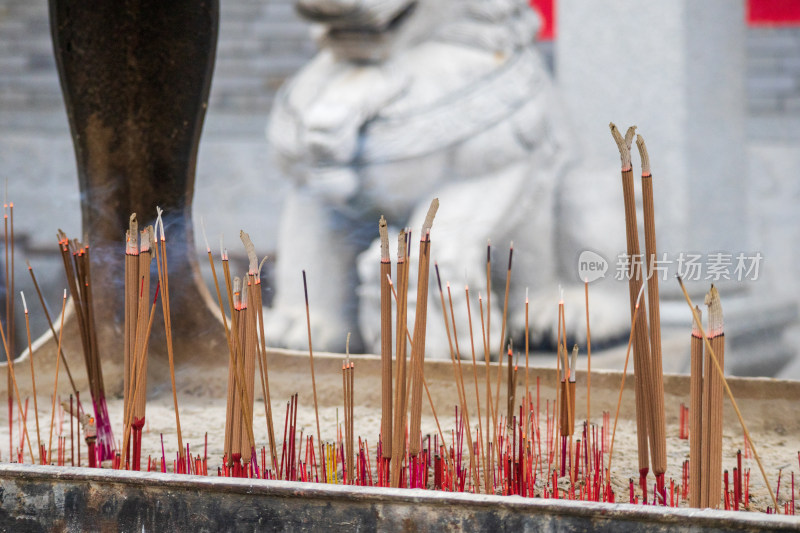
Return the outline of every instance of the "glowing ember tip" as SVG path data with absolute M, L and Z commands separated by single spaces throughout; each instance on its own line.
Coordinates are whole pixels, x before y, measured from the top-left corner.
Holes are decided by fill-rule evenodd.
M 23 291 L 20 291 L 21 296 L 23 304 L 25 314 L 28 314 L 28 311 L 25 297 Z

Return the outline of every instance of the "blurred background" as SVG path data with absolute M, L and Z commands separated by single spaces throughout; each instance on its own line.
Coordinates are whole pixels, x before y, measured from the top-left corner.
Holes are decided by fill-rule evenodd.
M 689 247 L 761 254 L 760 270 L 749 291 L 760 295 L 731 316 L 734 324 L 763 332 L 749 343 L 753 363 L 747 373 L 759 375 L 759 360 L 780 343 L 779 363 L 764 366 L 763 374 L 799 379 L 797 308 L 800 299 L 800 179 L 795 175 L 800 165 L 800 0 L 754 0 L 706 3 L 702 8 L 678 1 L 660 7 L 631 1 L 534 0 L 531 5 L 543 18 L 538 43 L 587 154 L 604 164 L 619 161 L 606 129 L 609 119 L 626 126 L 635 122 L 647 138 L 657 177 L 697 173 L 682 179 L 681 195 L 667 203 L 665 220 L 687 225 L 682 234 L 702 233 L 712 197 L 728 206 L 719 214 L 721 223 L 697 240 L 688 239 Z M 210 236 L 223 232 L 229 242 L 236 242 L 240 228 L 248 229 L 260 254 L 275 255 L 281 206 L 289 185 L 271 160 L 264 132 L 276 92 L 316 51 L 309 25 L 296 14 L 292 0 L 221 0 L 220 31 L 209 109 L 200 146 L 194 202 L 195 224 L 203 217 Z M 24 260 L 33 263 L 51 306 L 57 304 L 63 282 L 55 235 L 57 227 L 72 235 L 80 235 L 80 213 L 74 156 L 50 40 L 46 0 L 0 0 L 0 177 L 7 179 L 8 198 L 15 203 L 18 289 L 31 290 Z M 724 103 L 704 100 L 704 84 L 723 84 L 728 98 Z M 702 185 L 702 173 L 727 176 Z M 695 121 L 705 123 L 697 131 L 680 128 Z M 230 245 L 232 258 L 244 264 L 244 256 L 235 257 L 238 246 Z M 198 226 L 196 233 L 198 250 L 205 252 Z M 35 331 L 44 332 L 44 324 L 34 324 Z

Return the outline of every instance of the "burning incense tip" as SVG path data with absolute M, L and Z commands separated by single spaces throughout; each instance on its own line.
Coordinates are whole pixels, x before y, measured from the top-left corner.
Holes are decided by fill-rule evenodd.
M 27 316 L 28 312 L 25 296 L 23 291 L 20 291 L 21 296 L 23 304 L 24 312 Z
M 641 135 L 637 135 L 637 141 L 636 143 L 640 154 L 642 170 L 642 176 L 650 176 L 651 174 L 649 155 L 648 154 L 644 139 Z
M 207 237 L 204 222 L 204 217 L 201 216 L 200 220 L 201 226 L 201 230 L 207 250 L 207 253 L 211 253 L 211 252 Z

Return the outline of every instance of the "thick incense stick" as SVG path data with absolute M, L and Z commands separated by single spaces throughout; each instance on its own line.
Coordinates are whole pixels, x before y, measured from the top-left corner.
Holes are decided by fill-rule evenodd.
M 59 367 L 59 354 L 63 354 L 61 351 L 63 332 L 63 326 L 67 297 L 67 291 L 64 289 L 58 339 L 58 349 L 56 355 L 56 365 L 54 385 L 54 391 L 52 396 L 51 419 L 48 449 L 48 459 L 52 453 L 52 440 L 55 416 L 56 414 L 56 401 L 58 385 Z M 70 439 L 72 442 L 72 404 L 70 400 L 70 430 L 71 434 Z
M 430 255 L 430 230 L 439 204 L 438 199 L 433 199 L 421 230 L 420 251 L 417 285 L 417 296 L 415 316 L 415 322 L 411 355 L 411 370 L 412 374 L 410 404 L 409 455 L 416 458 L 420 450 L 420 442 L 419 438 L 421 421 L 422 393 L 422 382 L 424 374 L 424 366 L 428 297 L 428 290 Z
M 712 285 L 710 291 L 706 294 L 705 303 L 708 308 L 708 332 L 710 344 L 715 354 L 720 371 L 713 367 L 707 368 L 705 393 L 709 396 L 708 409 L 704 414 L 704 418 L 709 431 L 707 470 L 708 478 L 708 507 L 715 508 L 719 506 L 722 489 L 721 485 L 722 469 L 722 425 L 723 407 L 722 374 L 724 370 L 724 325 L 720 298 L 716 287 Z
M 650 367 L 650 353 L 647 331 L 646 309 L 641 306 L 638 311 L 644 315 L 642 319 L 637 321 L 637 327 L 634 337 L 634 366 L 635 378 L 637 435 L 640 483 L 644 492 L 646 488 L 646 480 L 649 469 L 648 442 L 653 446 L 651 437 L 653 433 L 652 407 L 652 371 Z M 629 261 L 629 292 L 631 315 L 635 312 L 635 297 L 643 283 L 640 258 L 634 189 L 630 150 L 636 126 L 629 127 L 624 138 L 613 123 L 609 127 L 620 152 L 623 195 L 625 208 L 627 250 Z
M 396 339 L 396 366 L 397 372 L 395 390 L 393 436 L 393 459 L 391 463 L 391 487 L 399 487 L 401 468 L 405 454 L 405 438 L 407 407 L 406 369 L 406 358 L 407 342 L 405 336 L 401 333 L 407 330 L 407 309 L 408 263 L 406 259 L 407 241 L 407 231 L 401 231 L 398 236 L 398 257 L 396 266 L 399 296 L 395 295 L 397 332 Z M 391 280 L 388 281 L 391 289 Z
M 657 254 L 653 190 L 650 162 L 645 142 L 641 135 L 637 135 L 637 146 L 640 154 L 642 169 L 642 189 L 647 281 L 647 294 L 650 342 L 650 366 L 652 374 L 652 415 L 653 419 L 651 441 L 653 468 L 663 505 L 666 505 L 666 492 L 664 478 L 667 466 L 662 354 L 659 300 L 659 280 L 655 270 Z
M 701 471 L 704 470 L 701 453 L 703 432 L 703 409 L 702 405 L 703 389 L 703 342 L 700 331 L 693 322 L 691 337 L 691 363 L 690 386 L 690 424 L 689 435 L 690 439 L 689 478 L 689 506 L 694 507 L 700 507 L 701 503 L 702 485 Z M 695 310 L 701 318 L 701 309 L 697 306 Z
M 40 464 L 45 464 L 46 457 L 43 454 L 38 413 L 38 404 L 36 388 L 36 383 L 33 356 L 28 309 L 24 293 L 25 292 L 20 292 L 23 305 L 26 326 L 26 330 L 29 353 L 29 359 L 31 372 L 32 390 L 34 401 L 34 407 L 35 421 L 37 433 L 37 443 L 38 447 Z
M 135 353 L 135 333 L 138 316 L 139 290 L 139 259 L 139 238 L 138 223 L 134 212 L 129 218 L 129 228 L 126 235 L 125 278 L 124 351 L 124 373 L 123 390 L 128 391 L 130 387 L 133 360 L 131 355 Z M 127 403 L 122 417 L 127 418 Z M 126 456 L 129 451 L 125 450 Z
M 680 276 L 676 276 L 685 298 L 693 316 L 694 323 L 700 331 L 702 337 L 704 341 L 705 348 L 710 356 L 710 361 L 714 366 L 742 427 L 747 442 L 759 467 L 764 481 L 774 505 L 775 512 L 780 515 L 780 508 L 757 452 L 756 448 L 752 439 L 726 379 L 725 380 L 723 369 L 716 355 L 709 338 L 706 335 L 699 316 L 695 312 L 694 305 L 686 289 Z
M 5 310 L 6 324 L 8 329 L 6 334 L 12 344 L 13 342 L 10 325 L 12 315 L 11 308 L 14 292 L 10 290 L 10 278 L 9 245 L 8 222 L 7 183 L 6 181 L 6 201 L 3 206 L 4 212 L 4 242 L 5 256 L 4 267 L 6 294 L 5 295 Z M 13 414 L 12 375 L 10 370 L 7 374 L 7 395 L 9 418 L 9 457 L 14 457 L 13 436 Z M 5 349 L 7 362 L 13 358 L 13 351 L 9 351 L 9 347 Z
M 387 222 L 382 215 L 379 222 L 379 231 L 381 246 L 380 272 L 381 300 L 381 366 L 382 392 L 381 427 L 382 455 L 384 459 L 390 459 L 392 455 L 392 299 L 389 281 L 391 274 L 391 261 L 389 253 L 389 240 Z
M 307 319 L 308 342 L 309 350 L 309 357 L 311 372 L 314 403 L 315 414 L 317 433 L 317 439 L 320 453 L 320 457 L 324 457 L 323 450 L 323 443 L 322 441 L 319 420 L 317 394 L 314 369 L 313 353 L 310 318 L 310 312 L 306 276 L 305 270 L 302 271 L 304 289 L 306 313 Z M 327 482 L 327 480 L 322 481 Z
M 184 461 L 184 452 L 177 396 L 174 367 L 174 357 L 171 322 L 169 289 L 168 266 L 164 225 L 162 217 L 163 211 L 157 207 L 157 226 L 160 226 L 160 237 L 159 250 L 153 250 L 156 254 L 159 281 L 162 287 L 162 310 L 166 335 L 167 350 L 170 370 L 170 376 L 173 396 L 173 400 L 176 422 L 176 428 L 178 443 L 180 460 Z

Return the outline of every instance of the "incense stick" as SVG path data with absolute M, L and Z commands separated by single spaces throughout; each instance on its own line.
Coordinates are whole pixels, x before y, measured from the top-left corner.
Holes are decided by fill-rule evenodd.
M 703 416 L 702 398 L 703 394 L 703 342 L 700 331 L 693 322 L 691 337 L 691 361 L 690 384 L 690 415 L 691 419 L 689 433 L 690 456 L 689 461 L 690 468 L 689 479 L 689 506 L 694 507 L 701 507 L 702 481 L 702 472 L 705 468 L 702 460 Z M 701 309 L 697 306 L 695 310 L 698 316 L 701 317 Z
M 653 401 L 651 406 L 653 419 L 652 427 L 653 431 L 651 443 L 653 468 L 662 502 L 666 505 L 666 492 L 664 478 L 667 466 L 663 376 L 659 299 L 659 278 L 654 273 L 657 254 L 652 176 L 649 157 L 644 139 L 641 135 L 637 135 L 637 146 L 640 154 L 642 169 L 642 189 L 647 281 L 647 295 L 650 342 L 650 360 L 652 392 Z
M 481 454 L 480 458 L 482 461 L 484 476 L 484 491 L 488 494 L 490 490 L 488 465 L 487 460 L 487 447 L 483 445 L 483 438 L 484 432 L 481 411 L 481 405 L 477 375 L 477 366 L 473 332 L 469 293 L 469 287 L 465 283 L 465 290 L 469 329 L 469 335 L 471 347 L 472 364 L 475 392 L 475 398 L 479 428 L 478 429 L 478 440 L 481 450 Z M 488 411 L 487 413 L 487 424 L 488 422 Z
M 509 248 L 508 269 L 507 267 L 506 277 L 503 312 L 501 327 L 500 345 L 498 352 L 498 366 L 494 409 L 498 413 L 503 357 L 505 342 L 505 338 L 507 318 L 511 271 L 513 254 L 513 240 Z
M 398 236 L 398 257 L 396 266 L 399 296 L 395 293 L 396 319 L 396 364 L 397 372 L 395 390 L 393 436 L 391 471 L 391 487 L 399 487 L 401 467 L 405 454 L 405 440 L 407 405 L 406 370 L 406 354 L 407 344 L 406 339 L 402 332 L 406 331 L 407 317 L 408 262 L 406 258 L 407 242 L 407 231 L 401 231 Z M 387 283 L 392 287 L 391 279 L 387 279 Z
M 705 303 L 708 308 L 708 332 L 710 344 L 716 356 L 717 362 L 720 368 L 719 373 L 715 367 L 707 367 L 705 391 L 709 396 L 708 409 L 704 414 L 704 418 L 709 429 L 708 456 L 708 506 L 714 508 L 719 506 L 721 492 L 722 456 L 722 432 L 723 394 L 721 380 L 724 369 L 724 328 L 721 304 L 719 294 L 713 283 L 710 290 L 706 295 Z
M 63 333 L 63 326 L 67 297 L 67 290 L 64 289 L 61 315 L 58 339 L 58 347 L 56 355 L 56 366 L 54 384 L 54 390 L 52 400 L 50 432 L 49 431 L 48 458 L 52 451 L 52 440 L 55 416 L 56 412 L 56 400 L 58 387 L 59 354 L 64 354 L 61 352 L 61 348 Z M 72 434 L 72 406 L 70 402 L 70 430 Z M 70 439 L 72 442 L 72 436 L 71 434 Z
M 45 464 L 44 461 L 40 430 L 38 411 L 38 402 L 36 388 L 36 384 L 30 328 L 28 309 L 24 293 L 25 292 L 20 292 L 23 305 L 26 327 L 27 340 L 29 351 L 29 359 L 31 372 L 32 390 L 34 401 L 34 407 L 35 421 L 37 433 L 37 442 L 39 454 L 39 460 L 40 464 Z
M 382 215 L 379 222 L 379 231 L 381 246 L 380 272 L 381 302 L 381 374 L 382 384 L 381 393 L 382 397 L 381 424 L 382 455 L 384 459 L 392 459 L 392 310 L 392 299 L 389 281 L 391 274 L 391 261 L 389 253 L 389 240 L 387 222 Z
M 644 493 L 647 487 L 646 477 L 649 470 L 648 441 L 652 450 L 653 445 L 653 418 L 650 414 L 653 409 L 652 393 L 653 389 L 646 312 L 645 307 L 640 307 L 638 312 L 644 315 L 642 320 L 637 321 L 637 329 L 634 336 L 634 369 L 635 377 L 637 436 L 640 477 L 640 483 Z M 609 128 L 620 152 L 623 195 L 625 210 L 627 251 L 630 263 L 628 272 L 629 276 L 629 293 L 631 314 L 635 312 L 634 298 L 642 285 L 641 262 L 636 260 L 640 257 L 630 150 L 636 126 L 629 127 L 624 138 L 612 122 Z
M 310 312 L 306 276 L 305 270 L 302 271 L 304 289 L 307 324 L 308 337 L 309 355 L 314 403 L 317 433 L 317 437 L 320 450 L 320 457 L 324 456 L 323 451 L 323 447 L 319 422 L 318 406 L 314 367 L 310 317 Z
M 748 444 L 758 465 L 774 505 L 776 514 L 780 514 L 780 509 L 778 503 L 759 457 L 757 451 L 740 411 L 725 377 L 723 370 L 708 337 L 703 329 L 700 318 L 695 312 L 693 303 L 684 285 L 681 277 L 677 275 L 677 279 L 689 307 L 692 312 L 694 323 L 700 331 L 701 336 L 705 344 L 705 348 L 718 374 L 724 388 L 736 413 Z
M 422 392 L 422 382 L 424 374 L 424 365 L 428 298 L 429 267 L 430 261 L 430 230 L 439 204 L 438 199 L 434 199 L 431 204 L 421 230 L 420 249 L 420 255 L 417 284 L 417 295 L 414 330 L 411 355 L 412 375 L 410 405 L 411 410 L 409 436 L 409 453 L 411 457 L 415 457 L 419 454 L 420 448 L 419 436 L 421 420 Z
M 157 223 L 156 232 L 160 229 L 160 247 L 156 254 L 159 281 L 162 286 L 162 310 L 166 335 L 167 350 L 170 370 L 170 376 L 173 396 L 173 400 L 176 422 L 176 428 L 178 443 L 180 460 L 184 461 L 184 452 L 177 396 L 174 367 L 174 355 L 172 337 L 168 269 L 168 263 L 166 249 L 166 242 L 163 219 L 162 218 L 163 210 L 157 207 Z M 157 239 L 157 235 L 153 236 Z

